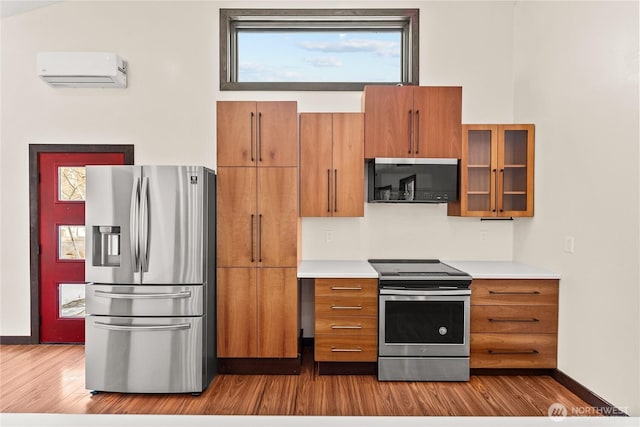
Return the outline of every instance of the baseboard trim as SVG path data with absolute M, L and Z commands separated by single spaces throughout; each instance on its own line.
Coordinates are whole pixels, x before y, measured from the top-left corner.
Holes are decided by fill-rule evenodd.
M 315 362 L 317 365 L 317 375 L 377 375 L 377 362 Z
M 224 374 L 261 375 L 299 375 L 301 370 L 301 357 L 295 358 L 218 358 L 218 374 Z
M 30 336 L 0 336 L 0 344 L 3 345 L 24 345 L 33 344 Z
M 526 368 L 470 368 L 470 375 L 481 376 L 552 376 L 554 369 Z
M 607 416 L 629 416 L 627 414 L 600 397 L 568 375 L 557 369 L 552 372 L 551 377 L 570 391 L 593 407 L 601 414 Z

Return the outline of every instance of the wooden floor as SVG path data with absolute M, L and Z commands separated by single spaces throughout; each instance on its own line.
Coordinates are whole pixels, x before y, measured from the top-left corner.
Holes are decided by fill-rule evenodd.
M 375 376 L 318 376 L 313 373 L 312 353 L 307 349 L 303 358 L 303 370 L 299 376 L 268 376 L 218 375 L 207 390 L 197 397 L 189 395 L 146 395 L 103 393 L 93 396 L 84 388 L 84 347 L 64 345 L 2 345 L 0 349 L 0 413 L 157 414 L 224 415 L 330 415 L 353 416 L 547 416 L 548 408 L 554 403 L 561 403 L 571 412 L 571 408 L 586 408 L 587 404 L 548 376 L 472 376 L 470 382 L 378 382 Z

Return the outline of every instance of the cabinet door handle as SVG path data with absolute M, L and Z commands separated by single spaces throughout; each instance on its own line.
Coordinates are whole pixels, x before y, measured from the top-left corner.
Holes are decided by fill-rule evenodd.
M 362 306 L 361 305 L 355 306 L 339 306 L 331 305 L 331 309 L 334 310 L 361 310 L 362 308 Z
M 503 318 L 499 319 L 489 318 L 489 322 L 539 322 L 540 320 L 536 318 L 526 319 L 521 319 L 515 318 L 511 319 L 507 318 Z
M 331 205 L 330 207 L 331 201 L 331 194 L 330 188 L 331 190 L 330 179 L 331 181 L 330 173 L 331 173 L 330 169 L 327 169 L 327 212 L 331 212 Z
M 526 350 L 495 350 L 489 349 L 486 353 L 493 355 L 514 355 L 539 354 L 539 351 L 535 350 L 536 349 Z
M 255 113 L 251 111 L 250 120 L 250 150 L 251 162 L 255 162 L 254 149 L 254 139 L 255 141 L 254 129 Z
M 331 325 L 331 329 L 362 329 L 362 325 Z
M 419 117 L 420 111 L 416 109 L 415 130 L 415 154 L 419 154 L 420 134 L 420 121 Z
M 413 116 L 413 111 L 409 109 L 409 127 L 408 150 L 408 154 L 412 154 L 412 146 Z
M 253 214 L 251 215 L 250 226 L 250 230 L 251 250 L 251 263 L 255 262 L 254 249 L 254 219 L 255 215 Z
M 338 177 L 338 173 L 337 169 L 334 169 L 334 212 L 336 212 L 338 211 L 337 206 L 337 199 L 338 183 L 337 185 Z
M 492 173 L 494 174 L 494 190 L 496 190 L 495 196 L 494 197 L 492 201 L 493 203 L 493 207 L 492 212 L 496 212 L 496 205 L 497 191 L 495 188 L 495 187 L 497 184 L 495 180 L 497 179 L 497 169 L 493 168 L 495 169 L 492 169 Z
M 344 290 L 357 290 L 359 291 L 363 289 L 362 287 L 358 286 L 349 287 L 345 286 L 333 286 L 329 289 L 334 290 L 339 290 L 337 291 Z
M 503 168 L 501 169 L 500 170 L 501 174 L 502 186 L 502 193 L 500 196 L 499 212 L 504 212 L 504 196 L 505 190 L 504 186 L 505 180 L 504 168 Z
M 494 295 L 536 295 L 540 294 L 540 292 L 536 290 L 532 291 L 497 291 L 489 290 L 488 293 Z
M 262 155 L 262 128 L 261 124 L 262 114 L 260 111 L 258 114 L 258 144 L 257 142 L 258 148 L 258 158 L 259 162 L 263 162 Z
M 261 213 L 258 217 L 258 260 L 261 264 L 263 262 L 262 253 L 262 219 L 263 215 Z
M 340 348 L 332 347 L 331 350 L 331 352 L 361 352 L 363 351 L 362 348 L 358 347 L 359 348 Z

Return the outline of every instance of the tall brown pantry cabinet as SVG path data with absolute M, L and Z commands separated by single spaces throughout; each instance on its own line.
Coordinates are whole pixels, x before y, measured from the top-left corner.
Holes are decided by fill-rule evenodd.
M 263 359 L 297 360 L 299 355 L 298 344 L 299 326 L 298 315 L 297 250 L 298 233 L 297 108 L 296 102 L 219 101 L 217 105 L 217 260 L 218 354 L 223 372 L 247 372 L 264 367 Z M 255 357 L 263 360 L 258 363 L 250 363 Z

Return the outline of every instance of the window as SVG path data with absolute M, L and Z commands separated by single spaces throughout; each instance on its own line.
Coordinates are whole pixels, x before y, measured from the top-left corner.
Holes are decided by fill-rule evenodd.
M 86 174 L 85 167 L 71 166 L 58 167 L 58 200 L 63 201 L 84 201 L 86 194 Z
M 362 90 L 365 84 L 397 84 L 418 85 L 418 9 L 330 9 L 326 10 L 310 9 L 220 9 L 220 90 Z

